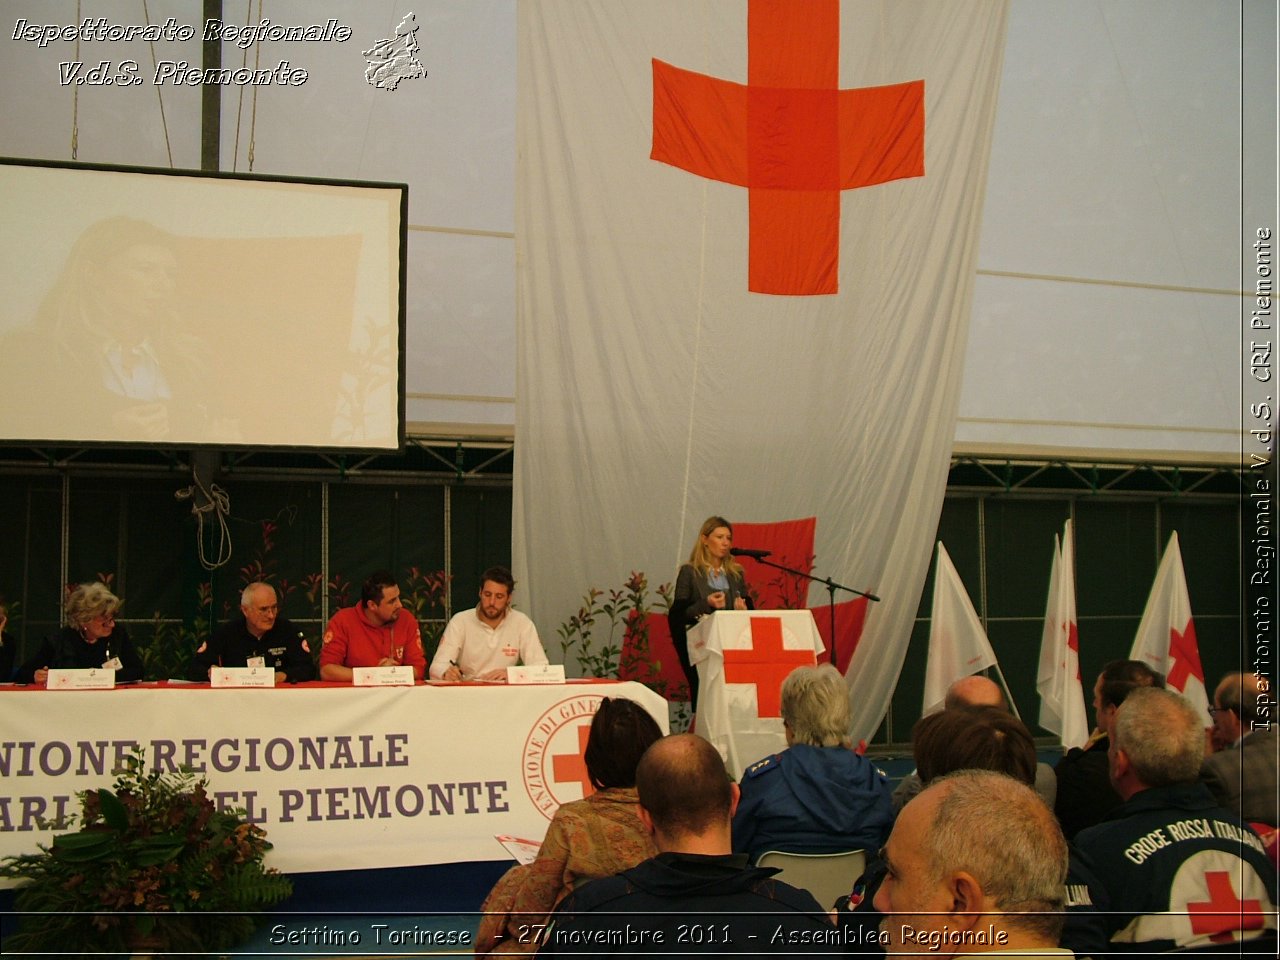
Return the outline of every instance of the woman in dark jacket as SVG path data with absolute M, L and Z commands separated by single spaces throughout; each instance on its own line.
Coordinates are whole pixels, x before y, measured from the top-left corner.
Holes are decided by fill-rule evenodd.
M 115 623 L 115 615 L 122 603 L 103 583 L 80 584 L 69 594 L 65 604 L 66 625 L 50 637 L 46 638 L 34 655 L 19 669 L 15 678 L 18 683 L 46 684 L 48 669 L 85 669 L 89 668 L 114 669 L 116 682 L 139 681 L 143 673 L 142 661 L 123 626 Z
M 716 610 L 746 610 L 752 607 L 746 588 L 743 569 L 730 555 L 733 541 L 732 525 L 722 517 L 712 516 L 703 523 L 688 562 L 679 569 L 668 621 L 674 646 L 689 686 L 691 707 L 696 714 L 698 686 L 697 674 L 691 664 L 687 644 L 687 627 Z

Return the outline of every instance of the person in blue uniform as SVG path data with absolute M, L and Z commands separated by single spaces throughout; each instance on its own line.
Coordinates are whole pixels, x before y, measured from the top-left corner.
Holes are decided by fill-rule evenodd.
M 854 752 L 851 741 L 852 723 L 847 684 L 834 665 L 826 664 L 798 668 L 788 675 L 781 688 L 781 711 L 788 748 L 747 767 L 741 780 L 741 798 L 733 822 L 733 849 L 754 859 L 767 850 L 812 853 L 860 849 L 876 851 L 887 838 L 893 823 L 891 792 L 885 776 L 866 758 Z
M 143 674 L 143 664 L 123 625 L 117 623 L 115 617 L 122 602 L 101 582 L 80 584 L 68 595 L 64 608 L 67 625 L 43 641 L 36 653 L 23 664 L 16 673 L 15 680 L 20 683 L 46 684 L 49 669 L 114 669 L 117 683 L 139 681 Z
M 255 582 L 244 589 L 241 599 L 241 615 L 222 625 L 197 651 L 188 672 L 188 679 L 207 682 L 212 665 L 227 667 L 268 666 L 275 670 L 277 684 L 305 682 L 316 679 L 316 670 L 309 646 L 302 632 L 287 619 L 279 617 L 278 600 L 275 590 L 269 583 Z

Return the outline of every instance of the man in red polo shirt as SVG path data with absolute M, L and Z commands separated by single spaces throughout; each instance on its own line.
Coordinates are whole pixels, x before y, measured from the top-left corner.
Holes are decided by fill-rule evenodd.
M 321 680 L 351 682 L 353 667 L 411 665 L 416 680 L 423 679 L 426 663 L 418 625 L 414 617 L 402 608 L 398 583 L 389 571 L 377 571 L 362 586 L 360 605 L 339 610 L 330 621 L 324 635 L 320 659 Z

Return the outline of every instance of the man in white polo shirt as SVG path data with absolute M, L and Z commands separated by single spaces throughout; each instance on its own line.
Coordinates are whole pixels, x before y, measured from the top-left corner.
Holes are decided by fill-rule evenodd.
M 454 615 L 446 627 L 430 667 L 430 678 L 444 680 L 505 680 L 506 668 L 519 664 L 540 665 L 548 662 L 533 622 L 526 615 L 510 607 L 515 581 L 507 567 L 495 566 L 483 572 L 477 607 Z

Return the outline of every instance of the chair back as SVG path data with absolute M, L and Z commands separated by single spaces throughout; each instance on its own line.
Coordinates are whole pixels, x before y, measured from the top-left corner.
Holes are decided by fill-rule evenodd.
M 856 880 L 864 873 L 866 865 L 866 852 L 860 849 L 833 853 L 795 853 L 773 850 L 760 854 L 756 866 L 780 868 L 777 879 L 810 892 L 824 909 L 830 909 L 838 898 L 850 893 Z

